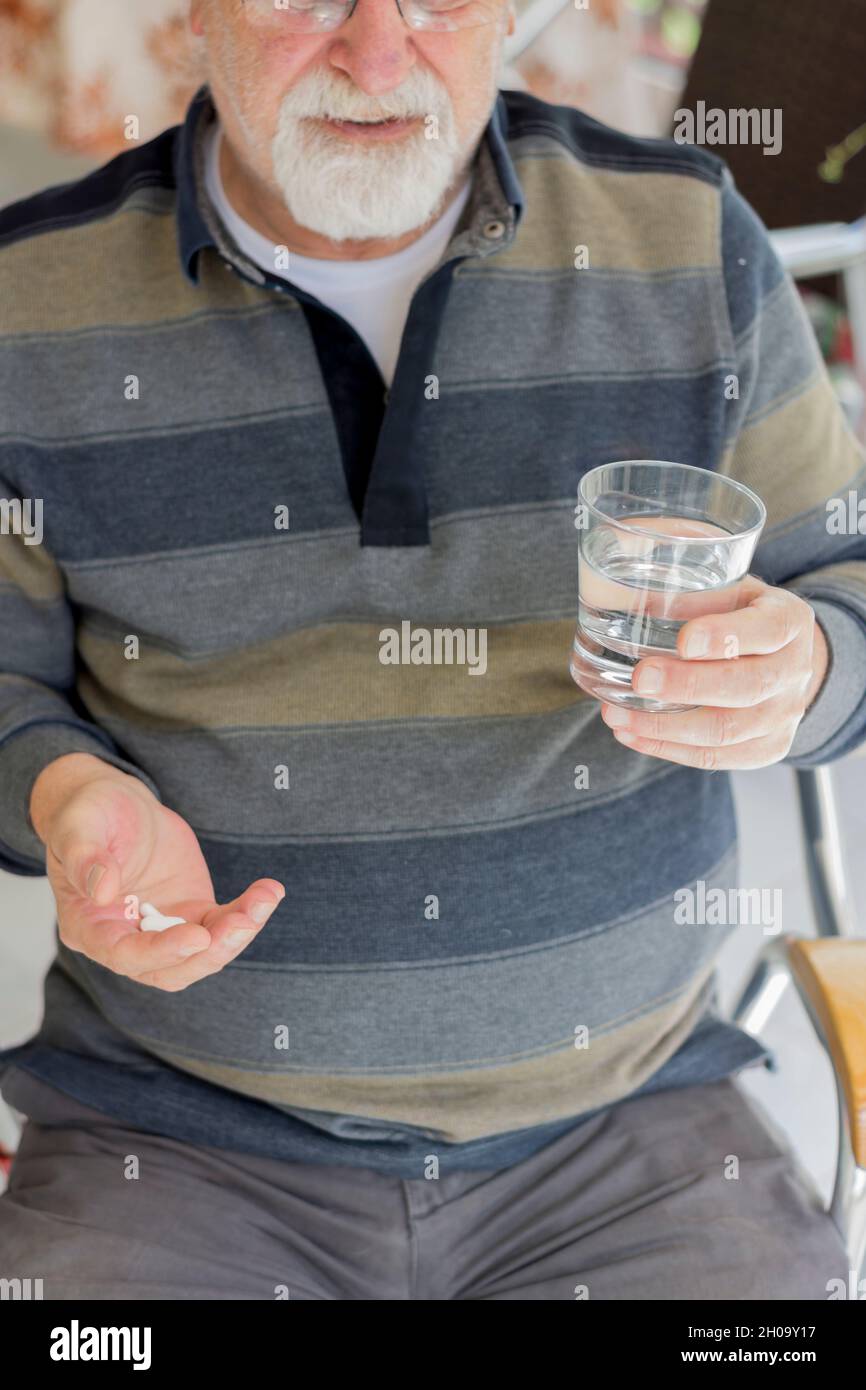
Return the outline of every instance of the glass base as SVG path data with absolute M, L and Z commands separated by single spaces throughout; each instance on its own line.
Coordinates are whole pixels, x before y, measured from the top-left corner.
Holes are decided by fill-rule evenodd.
M 574 640 L 569 666 L 572 678 L 581 689 L 598 700 L 624 707 L 651 712 L 676 712 L 687 711 L 697 707 L 690 704 L 671 703 L 638 695 L 633 689 L 631 682 L 633 670 L 642 657 L 629 658 L 613 652 L 590 639 L 578 629 Z

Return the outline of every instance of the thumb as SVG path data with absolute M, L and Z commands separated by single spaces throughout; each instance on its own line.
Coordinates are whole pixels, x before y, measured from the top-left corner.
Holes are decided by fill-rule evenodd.
M 115 901 L 131 871 L 140 870 L 152 852 L 156 825 L 148 803 L 157 804 L 151 792 L 140 789 L 125 773 L 89 779 L 64 801 L 48 821 L 45 843 L 51 855 L 54 868 L 60 872 L 73 893 L 103 908 Z
M 81 838 L 71 829 L 65 835 L 61 835 L 52 849 L 68 880 L 78 892 L 100 906 L 106 906 L 118 897 L 121 885 L 121 869 L 115 858 L 104 845 Z

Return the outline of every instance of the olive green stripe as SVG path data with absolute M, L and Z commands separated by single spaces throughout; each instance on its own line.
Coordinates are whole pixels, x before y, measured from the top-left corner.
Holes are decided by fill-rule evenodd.
M 823 371 L 807 390 L 755 424 L 746 426 L 723 460 L 721 471 L 759 492 L 767 507 L 767 530 L 822 505 L 829 496 L 837 495 L 857 476 L 863 466 L 863 456 L 839 406 L 827 375 Z
M 612 1103 L 636 1090 L 671 1057 L 692 1031 L 705 1007 L 703 992 L 709 971 L 705 970 L 693 979 L 688 990 L 664 1006 L 603 1034 L 592 1034 L 587 1049 L 576 1048 L 572 1039 L 547 1056 L 512 1063 L 409 1076 L 264 1074 L 192 1059 L 148 1041 L 147 1048 L 172 1065 L 216 1085 L 278 1106 L 313 1109 L 433 1128 L 450 1142 L 461 1142 L 553 1121 Z
M 64 583 L 59 568 L 43 544 L 26 544 L 23 538 L 16 535 L 0 535 L 0 597 L 5 589 L 11 588 L 32 601 L 52 601 L 64 594 Z
M 127 203 L 120 211 L 105 219 L 26 238 L 4 249 L 0 264 L 0 297 L 4 335 L 75 331 L 121 323 L 126 327 L 183 320 L 199 312 L 205 299 L 210 312 L 261 307 L 261 289 L 227 273 L 215 252 L 204 252 L 198 261 L 204 296 L 179 273 L 176 224 L 173 210 L 160 216 Z M 120 268 L 117 274 L 106 275 L 106 265 Z
M 142 634 L 138 659 L 126 659 L 123 637 L 112 640 L 83 626 L 79 634 L 79 647 L 85 668 L 78 689 L 93 718 L 121 718 L 136 726 L 172 730 L 229 727 L 283 727 L 389 720 L 524 715 L 562 709 L 584 698 L 569 676 L 568 663 L 574 632 L 573 619 L 488 627 L 486 673 L 473 676 L 467 665 L 384 665 L 379 661 L 381 625 L 336 623 L 298 631 L 237 651 L 189 661 L 149 643 Z
M 700 180 L 672 174 L 610 171 L 580 164 L 553 142 L 559 158 L 515 157 L 515 165 L 527 200 L 516 241 L 489 260 L 490 271 L 497 273 L 508 270 L 541 272 L 574 266 L 575 246 L 587 246 L 589 269 L 654 272 L 720 266 L 720 199 L 718 189 Z M 463 273 L 485 274 L 488 262 L 483 260 L 463 268 Z

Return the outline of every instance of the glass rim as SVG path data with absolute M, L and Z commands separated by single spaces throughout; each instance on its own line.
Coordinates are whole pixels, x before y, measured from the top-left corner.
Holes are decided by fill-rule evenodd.
M 759 519 L 753 526 L 729 535 L 713 538 L 714 543 L 729 545 L 749 538 L 763 529 L 767 518 L 767 508 L 761 497 L 744 483 L 715 471 L 673 461 L 650 459 L 621 459 L 598 464 L 582 475 L 578 487 L 578 497 L 591 512 L 606 524 L 633 534 L 647 535 L 660 540 L 684 543 L 701 543 L 702 538 L 693 536 L 678 536 L 669 532 L 654 531 L 650 528 L 633 526 L 603 512 L 584 495 L 584 481 L 594 473 L 604 468 L 624 467 L 631 464 L 660 469 L 675 469 L 687 472 L 712 476 L 734 490 L 746 496 L 757 508 Z

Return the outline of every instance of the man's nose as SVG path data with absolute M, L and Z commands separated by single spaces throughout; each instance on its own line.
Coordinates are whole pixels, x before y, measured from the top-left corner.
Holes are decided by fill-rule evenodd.
M 361 90 L 373 96 L 387 92 L 399 85 L 414 65 L 417 57 L 412 33 L 398 11 L 396 0 L 359 0 L 353 14 L 335 36 L 329 55 L 332 66 L 346 73 Z

